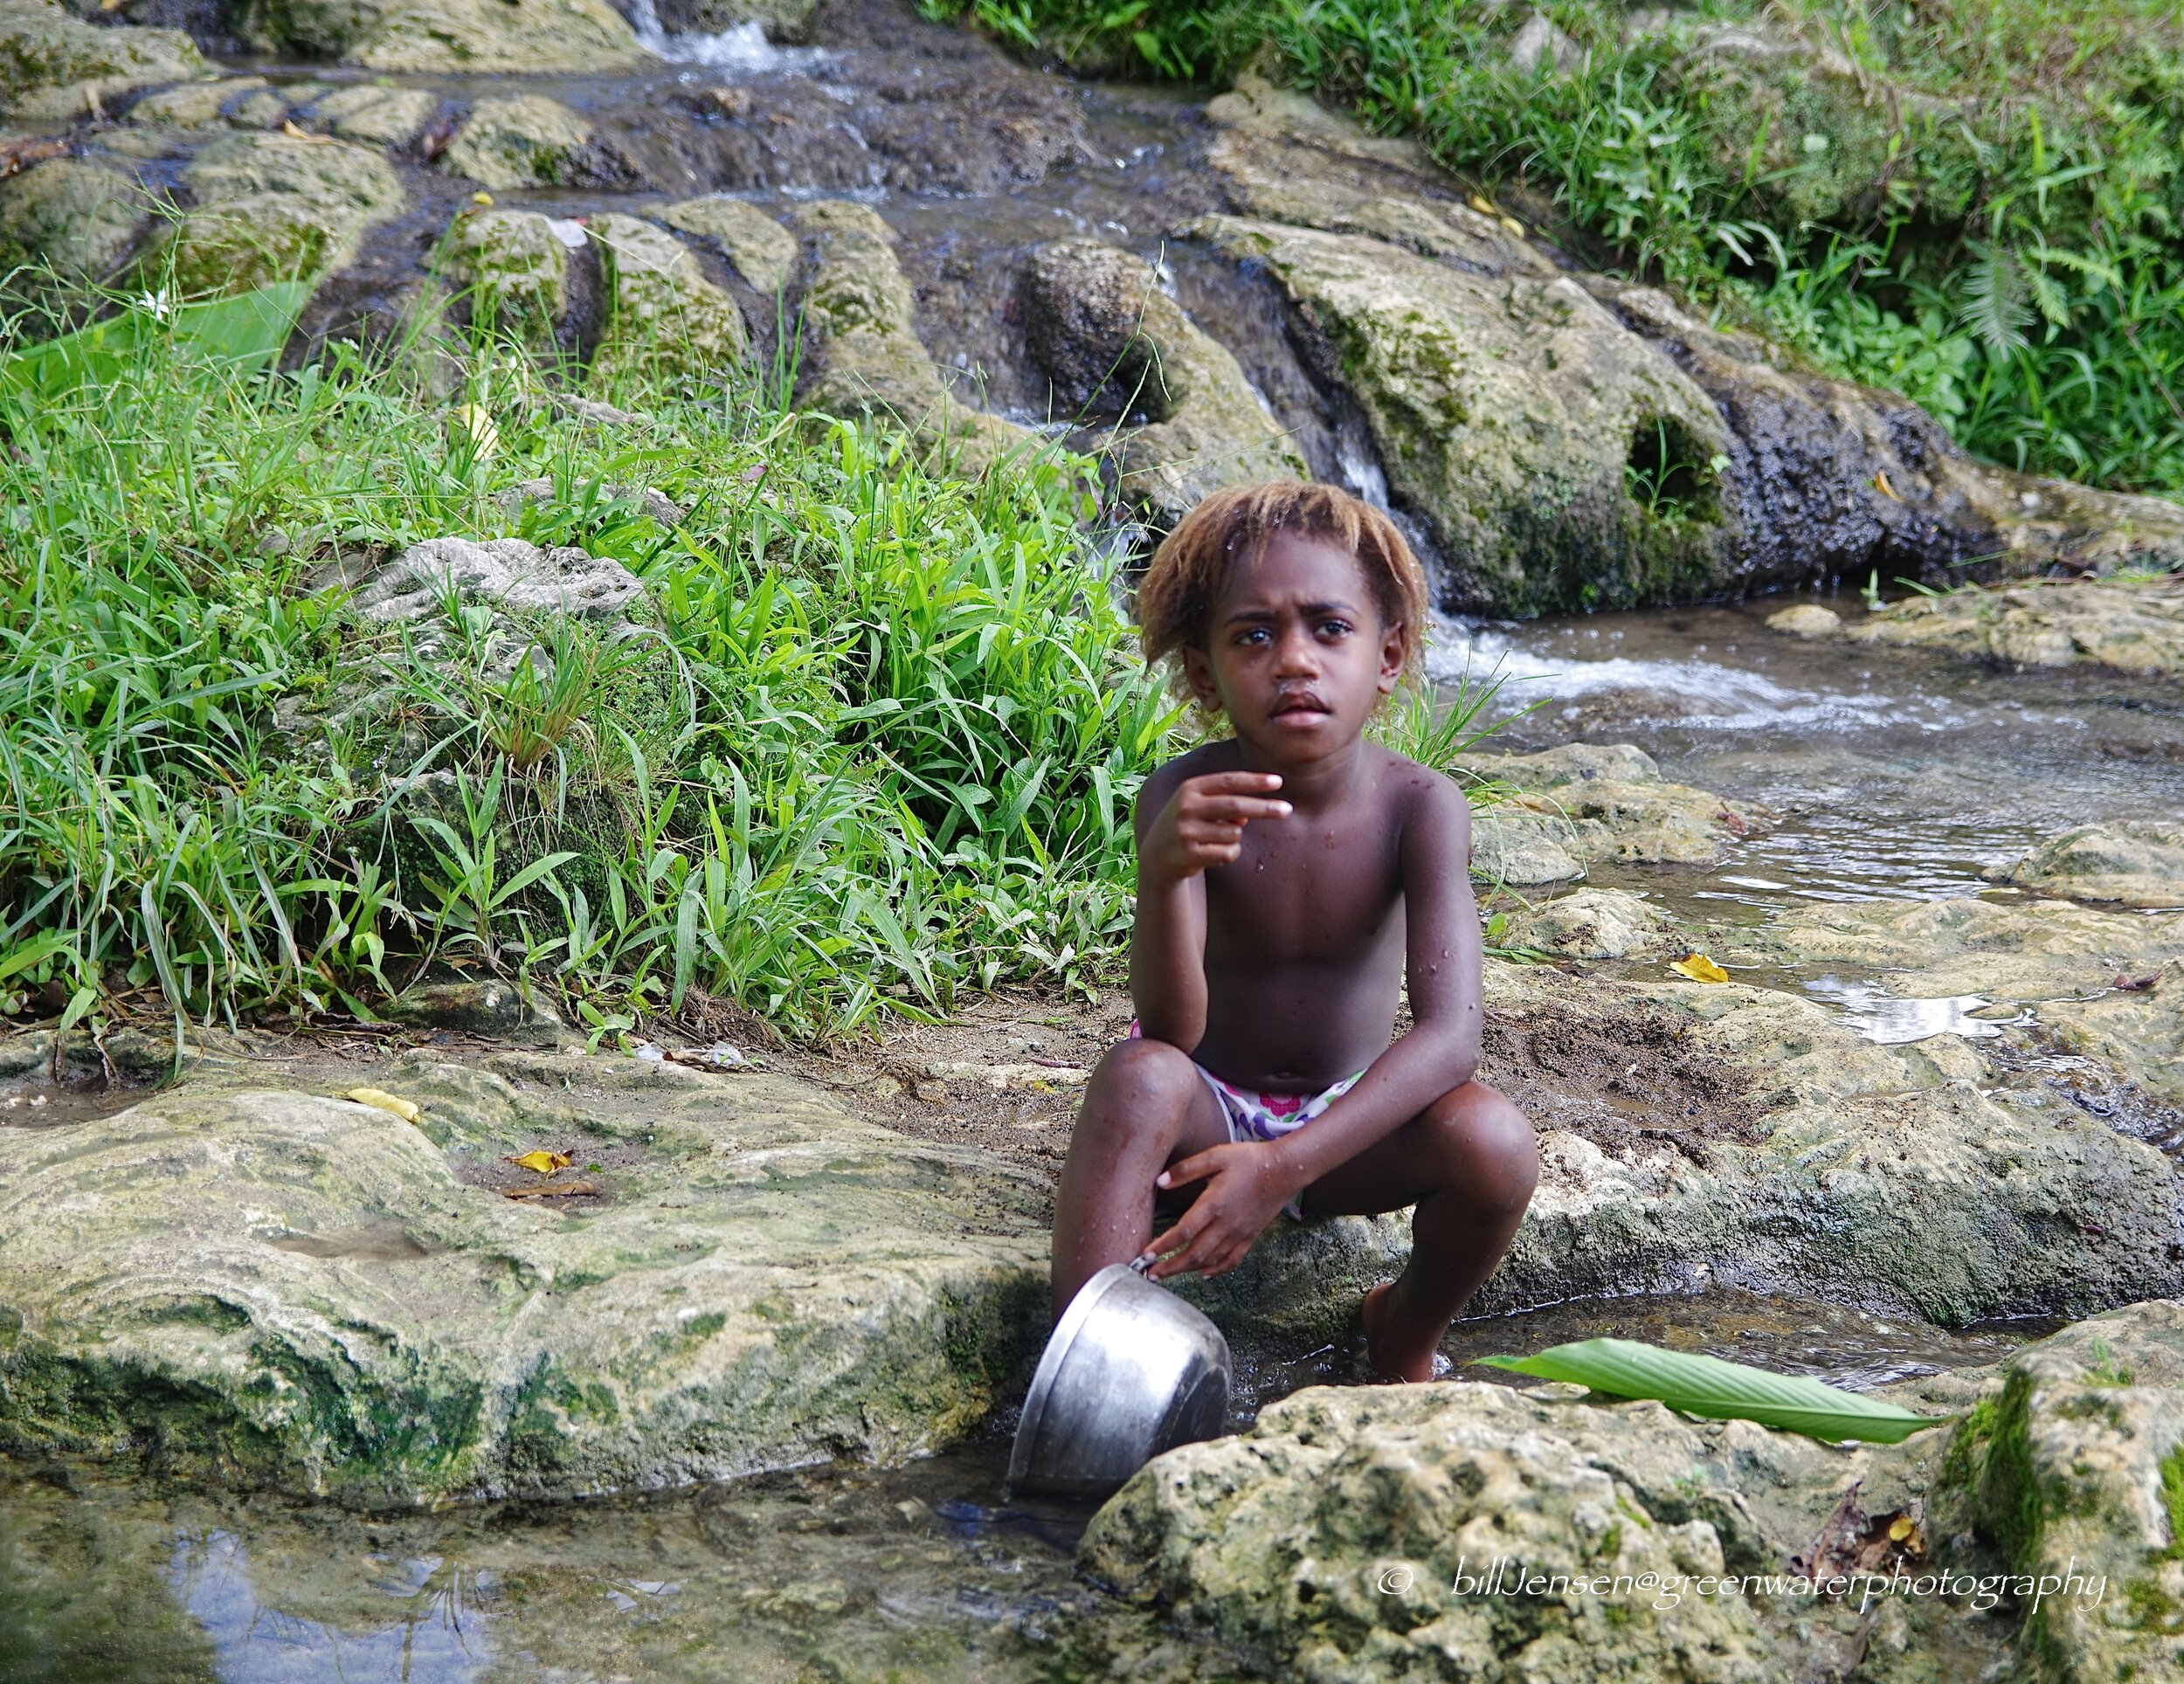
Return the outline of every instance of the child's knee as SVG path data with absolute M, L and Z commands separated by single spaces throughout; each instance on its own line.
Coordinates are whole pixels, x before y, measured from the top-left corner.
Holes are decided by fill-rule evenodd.
M 1476 1082 L 1452 1093 L 1429 1114 L 1452 1176 L 1470 1200 L 1521 1211 L 1529 1202 L 1538 1177 L 1539 1159 L 1536 1133 L 1524 1112 L 1505 1096 Z
M 1185 1107 L 1194 1099 L 1202 1080 L 1189 1056 L 1170 1043 L 1135 1037 L 1113 1046 L 1095 1068 L 1088 1084 L 1088 1098 L 1096 1095 L 1144 1109 L 1166 1111 Z

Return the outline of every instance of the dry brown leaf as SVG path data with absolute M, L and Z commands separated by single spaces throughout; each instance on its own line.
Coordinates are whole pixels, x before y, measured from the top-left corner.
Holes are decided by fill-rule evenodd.
M 1902 502 L 1902 499 L 1891 486 L 1884 471 L 1876 471 L 1872 480 L 1875 489 L 1892 500 Z
M 351 1101 L 380 1109 L 412 1124 L 418 1123 L 421 1115 L 421 1108 L 414 1102 L 375 1087 L 360 1087 L 348 1091 L 345 1096 Z
M 331 145 L 335 143 L 333 136 L 311 133 L 301 128 L 292 120 L 285 120 L 281 127 L 281 133 L 285 137 L 320 145 Z
M 598 1189 L 590 1182 L 578 1181 L 564 1184 L 502 1190 L 503 1197 L 514 1200 L 549 1197 L 557 1198 L 596 1196 Z

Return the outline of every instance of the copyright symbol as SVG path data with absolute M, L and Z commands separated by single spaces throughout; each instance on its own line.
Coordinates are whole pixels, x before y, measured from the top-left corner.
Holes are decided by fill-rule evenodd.
M 1381 1594 L 1400 1596 L 1408 1592 L 1414 1582 L 1414 1573 L 1412 1568 L 1403 1565 L 1396 1565 L 1383 1569 L 1377 1578 L 1377 1589 Z

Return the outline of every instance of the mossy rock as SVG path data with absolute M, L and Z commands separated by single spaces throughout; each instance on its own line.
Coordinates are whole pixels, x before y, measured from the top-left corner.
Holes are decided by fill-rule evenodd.
M 182 177 L 197 204 L 147 260 L 148 276 L 164 281 L 171 263 L 173 282 L 185 297 L 242 292 L 276 280 L 319 276 L 346 266 L 355 256 L 364 229 L 399 214 L 407 199 L 397 176 L 378 152 L 347 144 L 269 135 L 231 136 L 213 142 L 194 158 Z
M 628 24 L 606 0 L 439 0 L 439 3 L 382 3 L 380 0 L 249 0 L 235 25 L 245 38 L 263 50 L 296 52 L 382 70 L 485 72 L 545 72 L 625 68 L 647 61 Z
M 116 1116 L 59 1129 L 0 1132 L 0 1448 L 153 1462 L 179 1474 L 389 1506 L 494 1494 L 561 1496 L 704 1480 L 834 1458 L 886 1462 L 920 1454 L 963 1432 L 1023 1380 L 1044 1333 L 1044 1190 L 971 1153 L 912 1142 L 854 1121 L 817 1089 L 771 1076 L 711 1077 L 618 1058 L 503 1054 L 487 1070 L 413 1055 L 370 1073 L 372 1084 L 423 1106 L 418 1125 L 332 1094 L 193 1080 Z M 502 1158 L 545 1147 L 575 1155 L 562 1177 L 603 1191 L 566 1208 L 503 1197 L 502 1183 L 540 1179 Z
M 549 218 L 540 213 L 492 209 L 465 212 L 452 225 L 435 260 L 450 284 L 467 293 L 471 321 L 487 329 L 510 332 L 538 349 L 550 345 L 569 307 L 569 249 L 553 231 Z
M 591 219 L 589 234 L 599 251 L 605 299 L 605 331 L 594 357 L 594 375 L 607 376 L 626 369 L 650 369 L 700 376 L 720 374 L 743 359 L 748 342 L 747 328 L 736 301 L 706 278 L 697 259 L 672 233 L 638 218 L 612 213 Z
M 715 195 L 671 204 L 659 213 L 661 220 L 681 231 L 715 240 L 742 278 L 762 296 L 783 291 L 788 285 L 798 255 L 795 236 L 754 204 L 723 195 Z
M 343 139 L 384 147 L 402 147 L 413 141 L 439 107 L 439 96 L 425 90 L 366 84 L 340 89 L 320 99 L 309 110 L 309 118 Z
M 585 159 L 595 133 L 589 121 L 559 102 L 536 94 L 492 97 L 480 101 L 442 157 L 444 167 L 494 190 L 575 183 L 585 176 Z
M 181 30 L 93 26 L 51 0 L 0 0 L 0 108 L 20 119 L 68 119 L 84 115 L 141 87 L 202 77 L 208 66 L 193 42 Z
M 140 240 L 152 221 L 150 201 L 132 176 L 86 159 L 63 157 L 39 163 L 0 183 L 0 272 L 23 265 L 47 265 L 66 282 L 96 282 L 114 274 Z

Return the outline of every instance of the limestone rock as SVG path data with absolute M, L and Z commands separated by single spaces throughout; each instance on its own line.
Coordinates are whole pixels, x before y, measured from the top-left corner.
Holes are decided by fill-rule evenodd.
M 1983 873 L 1992 880 L 2015 884 L 2083 901 L 2116 902 L 2131 908 L 2184 908 L 2184 826 L 2144 822 L 2120 821 L 2081 826 L 2049 839 L 2010 866 Z
M 176 1471 L 384 1506 L 493 1494 L 561 1496 L 704 1480 L 836 1457 L 886 1461 L 919 1454 L 963 1431 L 1019 1379 L 1045 1331 L 1040 1191 L 973 1154 L 909 1141 L 854 1121 L 816 1088 L 763 1074 L 722 1078 L 615 1058 L 505 1054 L 488 1070 L 410 1056 L 372 1071 L 373 1084 L 423 1107 L 418 1125 L 340 1097 L 209 1080 L 188 1081 L 115 1116 L 54 1130 L 0 1129 L 0 1441 L 14 1451 L 144 1458 Z M 596 1197 L 561 1210 L 503 1197 L 504 1156 L 544 1147 L 567 1150 Z
M 248 96 L 270 91 L 268 83 L 261 77 L 236 77 L 182 84 L 146 95 L 130 107 L 127 121 L 137 125 L 156 124 L 186 129 L 225 127 L 229 107 L 240 105 Z M 237 123 L 237 127 L 263 127 L 258 124 Z
M 2184 1303 L 2156 1301 L 2084 1322 L 2019 1352 L 2001 1364 L 2002 1389 L 1975 1405 L 1954 1434 L 1930 1513 L 1932 1528 L 1972 1529 L 2000 1549 L 2013 1571 L 2077 1581 L 2037 1598 L 2020 1598 L 2025 1618 L 2018 1646 L 2044 1676 L 2081 1679 L 2168 1678 L 2184 1668 L 2184 1568 L 2178 1556 L 2177 1471 L 2184 1463 Z M 2096 1577 L 2103 1582 L 2098 1597 L 2085 1587 Z
M 1739 983 L 1633 982 L 1489 960 L 1485 971 L 1490 1044 L 1482 1074 L 1525 1107 L 1540 1135 L 1542 1178 L 1511 1250 L 1470 1308 L 1480 1315 L 1591 1294 L 1683 1290 L 1704 1282 L 1835 1296 L 1955 1322 L 1995 1314 L 2088 1310 L 2184 1288 L 2184 1259 L 2175 1250 L 2184 1191 L 2163 1153 L 2058 1098 L 2033 1075 L 1988 1062 L 1974 1045 L 1948 1034 L 1906 1046 L 1876 1045 L 1818 1000 Z M 1187 1288 L 1234 1337 L 1338 1338 L 1366 1288 L 1394 1276 L 1408 1253 L 1407 1221 L 1386 1217 L 1277 1225 L 1228 1275 Z M 2181 963 L 2169 997 L 2124 996 L 2174 1013 L 2184 987 Z M 1601 1088 L 1617 1080 L 1624 1098 L 1611 1105 Z
M 1346 387 L 1362 405 L 1394 501 L 1425 521 L 1452 560 L 1448 605 L 1522 613 L 1738 592 L 1882 568 L 1912 574 L 1999 556 L 2005 570 L 2184 562 L 2184 514 L 2174 503 L 2020 476 L 1972 459 L 1907 399 L 1787 369 L 1769 346 L 1711 328 L 1655 289 L 1562 271 L 1508 217 L 1439 170 L 1413 143 L 1365 135 L 1347 120 L 1247 77 L 1206 108 L 1218 130 L 1207 162 L 1248 220 L 1216 217 L 1191 227 L 1233 257 L 1269 263 L 1322 384 Z M 1850 77 L 1867 127 L 1883 110 Z M 1535 475 L 1527 433 L 1558 466 Z M 1605 317 L 1576 307 L 1572 290 L 1596 300 Z M 1787 134 L 1756 120 L 1749 133 Z
M 1557 74 L 1568 74 L 1581 67 L 1586 56 L 1579 45 L 1541 11 L 1532 10 L 1510 42 L 1509 57 L 1513 66 L 1527 75 L 1537 74 L 1543 64 Z
M 343 87 L 320 99 L 310 109 L 311 120 L 326 126 L 343 139 L 379 146 L 401 147 L 413 141 L 439 107 L 439 96 L 424 90 L 365 84 Z
M 577 184 L 588 177 L 587 161 L 594 133 L 591 121 L 560 103 L 538 94 L 488 97 L 477 102 L 466 122 L 443 155 L 443 166 L 495 190 L 559 184 Z
M 1672 944 L 1673 919 L 1664 911 L 1628 891 L 1585 889 L 1552 900 L 1512 916 L 1503 940 L 1507 945 L 1537 949 L 1559 957 L 1586 960 L 1621 959 L 1667 950 Z
M 415 544 L 365 579 L 356 591 L 352 604 L 368 619 L 383 623 L 419 620 L 438 614 L 442 599 L 451 591 L 463 600 L 489 603 L 518 612 L 548 612 L 592 619 L 618 618 L 643 595 L 644 585 L 619 562 L 567 547 L 544 549 L 512 537 L 483 542 L 450 536 Z
M 465 297 L 472 322 L 515 335 L 541 349 L 554 342 L 557 328 L 569 311 L 569 247 L 556 231 L 552 219 L 539 213 L 493 209 L 466 212 L 453 222 L 437 259 L 444 277 Z
M 1475 854 L 1482 871 L 1496 861 L 1543 873 L 1554 863 L 1556 847 L 1572 864 L 1611 859 L 1641 863 L 1714 864 L 1722 859 L 1737 840 L 1766 828 L 1770 821 L 1762 811 L 1740 809 L 1710 792 L 1666 782 L 1652 758 L 1633 746 L 1576 743 L 1528 756 L 1473 756 L 1460 763 L 1466 771 L 1517 787 L 1513 797 L 1481 811 L 1475 827 Z M 1574 869 L 1554 876 L 1509 874 L 1503 880 L 1519 887 L 1582 874 Z
M 1524 615 L 1567 603 L 1606 605 L 1699 594 L 1717 572 L 1724 540 L 1712 465 L 1730 443 L 1716 411 L 1697 387 L 1629 333 L 1570 277 L 1483 276 L 1370 238 L 1215 215 L 1189 228 L 1234 260 L 1261 263 L 1282 287 L 1327 367 L 1362 406 L 1393 499 L 1427 522 L 1447 562 L 1449 598 Z M 1660 480 L 1644 501 L 1631 495 L 1632 462 L 1648 458 Z
M 601 253 L 606 302 L 606 330 L 594 357 L 594 372 L 644 367 L 702 376 L 718 375 L 743 358 L 749 336 L 740 309 L 726 293 L 706 279 L 696 257 L 670 232 L 635 217 L 610 213 L 591 218 L 589 230 Z
M 1888 645 L 1921 646 L 2015 666 L 2048 667 L 2092 665 L 2129 673 L 2184 678 L 2184 583 L 2173 578 L 2139 583 L 2102 580 L 2035 582 L 1994 589 L 1972 588 L 1891 603 L 1848 631 L 1855 640 Z
M 1473 815 L 1471 870 L 1486 881 L 1519 889 L 1583 879 L 1586 871 L 1575 851 L 1579 842 L 1573 828 L 1560 815 L 1534 811 L 1512 803 L 1493 806 Z
M 815 354 L 799 394 L 799 403 L 845 418 L 873 417 L 909 431 L 930 460 L 975 476 L 1034 439 L 1026 430 L 971 407 L 965 394 L 952 388 L 916 335 L 912 291 L 886 222 L 867 206 L 847 201 L 821 199 L 798 207 L 798 221 L 812 241 L 813 263 L 802 307 Z
M 1928 1432 L 1897 1446 L 1830 1446 L 1742 1422 L 1685 1422 L 1654 1403 L 1600 1404 L 1561 1392 L 1448 1384 L 1392 1389 L 1311 1389 L 1268 1408 L 1249 1432 L 1158 1458 L 1095 1516 L 1080 1548 L 1080 1566 L 1128 1600 L 1087 1632 L 1086 1660 L 1157 1681 L 1237 1674 L 1359 1684 L 1396 1680 L 1771 1681 L 1849 1676 L 1870 1653 L 1884 1663 L 1863 1671 L 1889 1678 L 1934 1677 L 1938 1655 L 1972 1675 L 1991 1676 L 2008 1660 L 2008 1625 L 1942 1598 L 1821 1599 L 1781 1590 L 1792 1556 L 1807 1556 L 1847 1490 L 1878 1515 L 1916 1508 L 1933 1483 L 1942 1434 Z M 1974 1396 L 1989 1388 L 1970 1377 L 1955 1390 Z
M 394 171 L 377 151 L 343 143 L 301 140 L 281 135 L 235 135 L 217 139 L 197 155 L 182 176 L 197 205 L 169 232 L 152 264 L 171 258 L 176 284 L 186 295 L 238 293 L 277 280 L 316 277 L 342 267 L 354 258 L 365 229 L 400 214 L 407 197 Z
M 438 0 L 428 5 L 416 0 L 251 0 L 238 8 L 235 27 L 260 50 L 295 52 L 387 71 L 494 72 L 584 72 L 635 66 L 647 61 L 628 24 L 606 0 Z
M 1807 603 L 1796 604 L 1769 616 L 1765 623 L 1768 629 L 1783 634 L 1808 638 L 1824 638 L 1839 635 L 1844 627 L 1842 618 L 1833 611 L 1816 604 Z
M 90 160 L 64 157 L 47 160 L 0 183 L 0 273 L 21 265 L 47 265 L 66 280 L 100 281 L 114 276 L 151 224 L 151 204 L 134 177 Z
M 201 76 L 208 67 L 192 40 L 180 30 L 94 26 L 52 0 L 0 0 L 0 107 L 12 117 L 34 120 L 66 120 L 94 113 L 138 88 Z
M 1099 447 L 1111 452 L 1123 495 L 1162 527 L 1171 527 L 1206 496 L 1223 487 L 1310 475 L 1303 457 L 1268 413 L 1232 353 L 1203 333 L 1161 288 L 1151 267 L 1137 256 L 1096 241 L 1068 239 L 1035 248 L 1020 275 L 1018 295 L 1031 353 L 1052 380 L 1055 418 L 1109 416 L 1123 419 Z
M 748 202 L 723 195 L 715 195 L 671 204 L 659 213 L 660 219 L 684 231 L 715 240 L 742 278 L 761 296 L 782 292 L 787 286 L 798 258 L 797 238 L 771 217 Z

